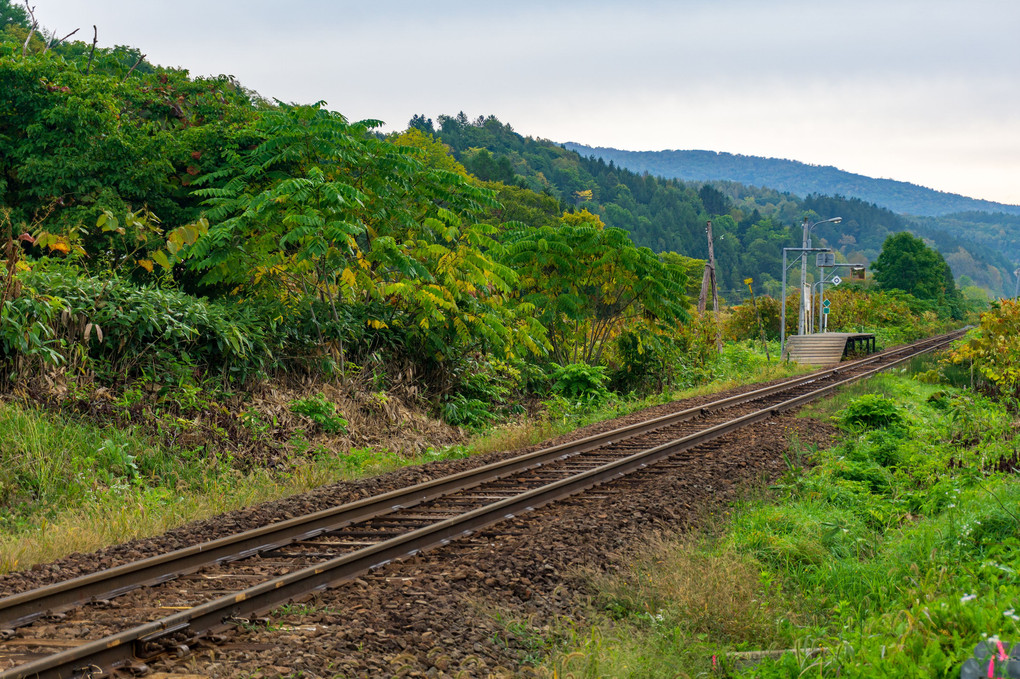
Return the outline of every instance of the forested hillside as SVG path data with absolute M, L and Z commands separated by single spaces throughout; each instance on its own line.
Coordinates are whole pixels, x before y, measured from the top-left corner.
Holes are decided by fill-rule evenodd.
M 930 189 L 906 182 L 887 179 L 878 179 L 844 171 L 831 166 L 816 166 L 789 160 L 696 150 L 631 151 L 602 147 L 594 147 L 568 142 L 564 146 L 585 156 L 595 156 L 640 173 L 646 172 L 659 176 L 699 182 L 721 180 L 771 188 L 801 195 L 811 194 L 842 195 L 855 197 L 902 214 L 925 216 L 936 216 L 965 211 L 977 211 L 1020 215 L 1020 206 L 1003 204 Z
M 470 171 L 481 178 L 529 188 L 557 199 L 562 209 L 587 209 L 598 214 L 606 223 L 628 230 L 636 242 L 657 251 L 673 251 L 704 260 L 707 256 L 704 222 L 713 218 L 719 281 L 724 293 L 739 300 L 744 279 L 751 276 L 771 294 L 778 295 L 783 247 L 799 247 L 801 218 L 824 219 L 835 216 L 844 218 L 840 225 L 821 225 L 814 232 L 822 244 L 838 249 L 842 261 L 868 263 L 876 259 L 887 235 L 906 229 L 932 241 L 961 277 L 997 296 L 1011 293 L 1011 263 L 1002 251 L 988 246 L 988 240 L 973 239 L 969 228 L 947 229 L 944 220 L 934 218 L 920 223 L 860 199 L 812 194 L 803 198 L 788 192 L 723 181 L 708 184 L 663 178 L 621 167 L 611 160 L 581 155 L 549 141 L 523 137 L 492 115 L 471 120 L 463 113 L 453 116 L 439 116 L 436 121 L 415 115 L 410 126 L 438 135 Z

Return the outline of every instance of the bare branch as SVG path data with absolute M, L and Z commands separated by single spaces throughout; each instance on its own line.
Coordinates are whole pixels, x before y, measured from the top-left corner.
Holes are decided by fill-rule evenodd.
M 93 60 L 98 38 L 98 34 L 96 25 L 94 25 L 94 39 L 92 44 L 85 75 L 89 74 Z
M 28 47 L 31 39 L 34 33 L 38 28 L 39 24 L 34 13 L 35 8 L 29 5 L 28 0 L 25 0 L 25 5 L 31 19 L 31 25 L 29 29 L 28 35 L 23 45 L 23 56 L 27 56 Z
M 135 69 L 144 59 L 146 56 L 145 54 L 141 54 L 138 59 L 135 63 L 129 70 L 122 80 L 122 83 L 126 81 L 130 75 Z
M 76 33 L 81 29 L 75 29 L 75 30 L 54 42 L 53 39 L 56 34 L 52 34 L 43 52 L 44 53 L 50 49 L 50 47 L 54 47 L 60 44 Z

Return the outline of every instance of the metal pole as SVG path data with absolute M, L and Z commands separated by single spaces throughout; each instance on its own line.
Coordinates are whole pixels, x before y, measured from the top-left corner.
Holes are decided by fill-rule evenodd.
M 785 340 L 785 320 L 786 298 L 787 270 L 787 252 L 784 247 L 783 252 L 782 287 L 780 325 L 781 344 L 780 361 L 784 358 Z
M 1016 277 L 1016 282 L 1014 294 L 1014 298 L 1017 298 L 1020 293 L 1020 267 L 1013 272 Z
M 808 234 L 809 222 L 806 216 L 802 223 L 802 242 L 800 282 L 800 304 L 798 318 L 798 335 L 806 334 L 806 319 L 805 317 L 807 304 L 805 288 L 806 286 L 806 248 L 808 248 Z
M 825 270 L 823 267 L 819 267 L 820 271 L 819 289 L 818 312 L 819 316 L 818 323 L 818 332 L 824 332 L 825 330 L 823 319 L 824 290 L 825 274 Z

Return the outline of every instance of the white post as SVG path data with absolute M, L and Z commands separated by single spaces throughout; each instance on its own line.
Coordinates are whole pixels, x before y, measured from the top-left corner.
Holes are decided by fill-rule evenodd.
M 802 248 L 801 257 L 800 304 L 798 318 L 798 335 L 806 334 L 806 308 L 807 304 L 805 291 L 806 281 L 806 260 L 808 244 L 809 219 L 805 217 L 802 224 Z

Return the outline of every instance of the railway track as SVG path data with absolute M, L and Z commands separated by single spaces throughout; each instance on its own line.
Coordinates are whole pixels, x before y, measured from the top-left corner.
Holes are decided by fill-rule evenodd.
M 0 599 L 0 679 L 36 677 L 79 678 L 146 674 L 146 662 L 167 654 L 184 656 L 194 648 L 217 643 L 217 634 L 230 626 L 249 623 L 273 608 L 423 550 L 439 546 L 500 521 L 584 491 L 831 393 L 835 389 L 948 344 L 963 333 L 958 332 L 895 348 L 879 354 L 568 443 L 519 456 L 435 480 Z

